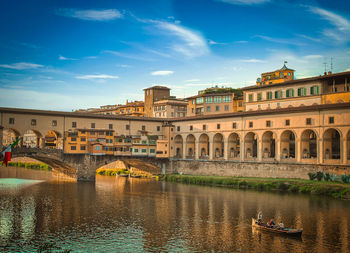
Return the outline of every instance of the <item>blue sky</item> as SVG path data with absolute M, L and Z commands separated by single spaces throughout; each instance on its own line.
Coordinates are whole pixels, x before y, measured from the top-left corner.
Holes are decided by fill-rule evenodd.
M 181 97 L 195 95 L 198 90 L 215 85 L 231 87 L 241 87 L 254 84 L 256 79 L 262 72 L 271 71 L 282 67 L 284 61 L 288 61 L 288 67 L 295 69 L 297 78 L 307 77 L 322 74 L 325 68 L 324 61 L 329 71 L 331 58 L 333 58 L 333 72 L 350 71 L 350 1 L 232 0 L 181 0 L 67 1 L 59 0 L 53 1 L 5 0 L 0 2 L 0 106 L 71 111 L 73 109 L 93 107 L 108 104 L 124 103 L 128 100 L 143 100 L 143 88 L 155 85 L 166 85 L 172 89 L 172 94 Z

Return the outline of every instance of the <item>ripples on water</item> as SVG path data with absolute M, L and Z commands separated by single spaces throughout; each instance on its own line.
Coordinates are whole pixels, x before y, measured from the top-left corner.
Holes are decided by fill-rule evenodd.
M 46 250 L 56 252 L 68 251 L 81 252 L 265 252 L 350 252 L 349 240 L 350 202 L 317 197 L 292 195 L 195 186 L 141 179 L 117 178 L 98 176 L 95 184 L 52 181 L 51 173 L 15 168 L 0 168 L 0 177 L 35 179 L 37 181 L 12 179 L 0 179 L 0 251 L 8 252 L 22 251 L 33 252 Z M 286 226 L 293 226 L 304 229 L 302 240 L 295 239 L 253 230 L 250 225 L 252 216 L 255 216 L 258 210 L 263 210 L 265 219 L 273 216 L 278 223 L 282 218 Z

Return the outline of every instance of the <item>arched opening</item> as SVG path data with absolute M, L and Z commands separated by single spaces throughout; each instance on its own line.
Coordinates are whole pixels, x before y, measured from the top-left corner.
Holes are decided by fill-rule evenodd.
M 177 135 L 174 140 L 175 144 L 175 158 L 182 158 L 183 154 L 183 139 L 181 135 Z
M 332 128 L 327 130 L 324 133 L 323 139 L 324 157 L 326 159 L 341 159 L 340 137 L 340 136 L 339 132 L 335 129 Z
M 229 158 L 239 158 L 240 154 L 240 138 L 238 134 L 236 133 L 232 133 L 228 138 L 228 146 Z
M 61 149 L 63 148 L 62 137 L 58 132 L 51 130 L 45 135 L 45 146 L 49 148 Z
M 4 128 L 3 131 L 2 143 L 4 147 L 7 147 L 17 140 L 21 135 L 17 130 L 13 129 Z M 20 141 L 18 145 L 20 146 L 22 145 L 22 141 Z
M 268 131 L 264 133 L 262 137 L 262 157 L 265 158 L 275 158 L 275 136 L 273 132 L 269 131 Z
M 195 156 L 195 137 L 191 134 L 187 136 L 186 141 L 186 158 L 191 159 L 193 159 Z
M 317 137 L 316 133 L 312 130 L 308 129 L 303 132 L 301 136 L 301 158 L 304 159 L 308 159 L 317 158 Z
M 280 148 L 281 158 L 284 159 L 295 159 L 295 135 L 292 131 L 288 130 L 286 130 L 281 134 L 280 141 Z
M 257 158 L 257 136 L 255 133 L 251 132 L 249 132 L 245 137 L 245 157 L 248 158 Z
M 214 158 L 223 158 L 224 156 L 224 139 L 222 134 L 218 133 L 214 135 L 213 142 Z
M 207 134 L 202 134 L 199 138 L 199 145 L 200 155 L 200 159 L 208 159 L 209 157 L 209 138 Z
M 33 130 L 26 130 L 23 135 L 23 147 L 32 148 L 38 148 L 42 146 L 43 145 L 41 137 L 42 137 L 41 133 L 37 131 Z

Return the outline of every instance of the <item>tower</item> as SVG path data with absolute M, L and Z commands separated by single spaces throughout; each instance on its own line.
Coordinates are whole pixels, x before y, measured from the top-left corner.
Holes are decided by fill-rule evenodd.
M 155 86 L 148 88 L 144 89 L 145 94 L 144 103 L 144 116 L 147 117 L 152 117 L 153 115 L 153 108 L 154 102 L 164 99 L 166 99 L 170 97 L 170 89 L 164 86 Z

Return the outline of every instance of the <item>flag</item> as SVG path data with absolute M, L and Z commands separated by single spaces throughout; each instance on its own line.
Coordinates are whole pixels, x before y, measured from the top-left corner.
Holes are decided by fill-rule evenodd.
M 19 138 L 13 143 L 3 151 L 3 164 L 7 165 L 6 166 L 6 167 L 8 166 L 8 162 L 11 161 L 11 154 L 12 150 L 18 143 L 21 138 L 21 137 Z

